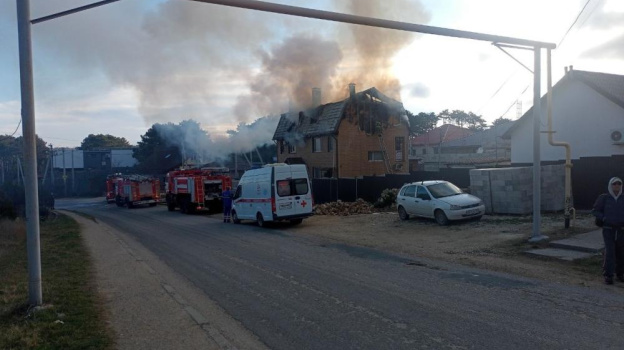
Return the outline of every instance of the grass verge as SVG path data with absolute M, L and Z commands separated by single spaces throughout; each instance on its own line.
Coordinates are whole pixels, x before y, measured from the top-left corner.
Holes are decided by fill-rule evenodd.
M 112 335 L 106 324 L 101 300 L 98 297 L 92 276 L 92 266 L 89 256 L 80 236 L 79 225 L 72 219 L 64 215 L 60 215 L 55 219 L 41 222 L 40 233 L 43 306 L 35 310 L 28 305 L 28 278 L 25 222 L 21 221 L 0 221 L 0 349 L 113 349 Z

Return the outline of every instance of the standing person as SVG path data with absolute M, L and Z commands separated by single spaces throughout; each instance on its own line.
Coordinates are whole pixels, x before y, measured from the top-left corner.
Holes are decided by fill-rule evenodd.
M 619 282 L 624 282 L 624 196 L 622 196 L 622 180 L 616 176 L 610 179 L 608 186 L 608 194 L 603 194 L 599 196 L 594 205 L 592 212 L 597 220 L 597 225 L 601 220 L 603 232 L 602 232 L 605 248 L 604 255 L 603 270 L 604 280 L 606 284 L 613 284 L 613 274 L 615 273 Z
M 230 188 L 229 185 L 223 193 L 222 192 L 223 210 L 223 222 L 226 223 L 230 223 L 231 219 L 231 213 L 232 201 Z

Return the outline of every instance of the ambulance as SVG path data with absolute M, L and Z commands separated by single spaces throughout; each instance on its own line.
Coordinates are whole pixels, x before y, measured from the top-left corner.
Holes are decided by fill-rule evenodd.
M 255 220 L 260 227 L 264 227 L 267 222 L 282 221 L 289 221 L 294 224 L 300 224 L 304 218 L 311 216 L 313 212 L 313 200 L 308 172 L 305 165 L 301 164 L 290 165 L 282 163 L 266 165 L 262 168 L 247 170 L 241 178 L 234 194 L 232 203 L 232 218 L 234 223 L 238 223 L 242 220 Z

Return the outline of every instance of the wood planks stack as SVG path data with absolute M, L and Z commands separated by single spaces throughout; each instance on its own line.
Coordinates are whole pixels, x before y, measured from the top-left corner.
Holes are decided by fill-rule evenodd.
M 325 215 L 346 216 L 356 214 L 369 214 L 375 211 L 373 205 L 367 202 L 360 198 L 355 202 L 346 202 L 340 201 L 321 204 L 314 206 L 314 215 Z

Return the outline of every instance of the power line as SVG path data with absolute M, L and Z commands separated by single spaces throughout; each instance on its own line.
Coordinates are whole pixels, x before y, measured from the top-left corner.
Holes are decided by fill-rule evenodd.
M 11 137 L 15 135 L 19 128 L 21 124 L 22 119 L 20 116 L 20 119 L 16 128 L 14 132 L 10 135 Z
M 517 70 L 515 71 L 507 77 L 507 78 L 499 87 L 490 97 L 477 111 L 477 114 L 490 103 L 492 99 L 496 96 L 509 81 L 512 77 L 516 74 Z
M 561 39 L 556 47 L 560 47 L 567 36 L 571 30 L 575 25 L 589 4 L 593 0 L 588 0 L 585 4 L 581 9 L 575 19 Z M 512 107 L 520 97 L 524 94 L 530 85 L 527 85 L 524 90 L 523 90 L 509 107 L 502 115 L 505 115 Z M 509 80 L 509 77 L 489 99 L 484 106 L 491 100 L 500 92 L 502 88 Z M 585 20 L 590 17 L 598 6 L 595 6 L 592 10 L 588 16 Z M 598 4 L 601 0 L 597 0 Z
M 574 26 L 577 22 L 584 11 L 588 5 L 591 1 L 592 0 L 587 0 L 587 2 L 585 4 L 579 12 L 577 16 L 566 32 L 563 36 L 562 38 L 559 42 L 557 46 L 559 47 L 566 38 L 569 33 Z

